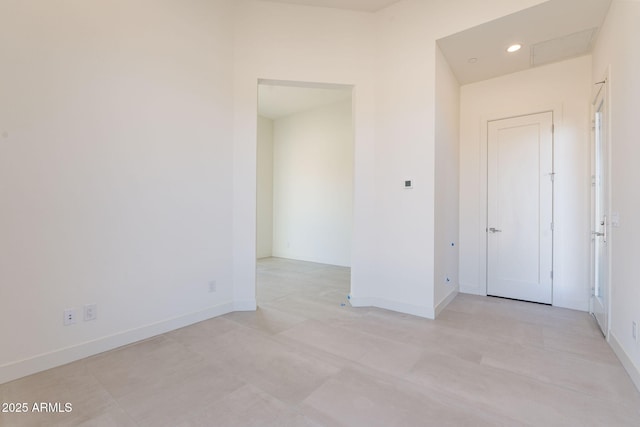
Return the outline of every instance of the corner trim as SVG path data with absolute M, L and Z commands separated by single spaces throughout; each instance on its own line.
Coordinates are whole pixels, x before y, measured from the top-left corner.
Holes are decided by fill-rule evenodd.
M 459 293 L 466 294 L 482 296 L 487 296 L 486 288 L 482 288 L 476 284 L 471 285 L 460 281 L 460 285 L 458 291 Z
M 230 302 L 210 307 L 204 310 L 183 315 L 147 325 L 64 348 L 0 366 L 0 385 L 29 375 L 60 366 L 91 356 L 187 326 L 232 312 L 235 305 Z
M 609 340 L 609 344 L 625 369 L 636 387 L 640 392 L 640 368 L 637 366 L 635 364 L 631 358 L 624 349 L 618 340 L 613 332 L 610 332 Z
M 451 293 L 444 298 L 441 302 L 436 305 L 435 310 L 435 317 L 437 318 L 444 309 L 455 299 L 459 292 L 456 288 Z
M 250 300 L 237 300 L 233 302 L 233 311 L 256 311 L 257 307 L 257 302 L 254 298 Z

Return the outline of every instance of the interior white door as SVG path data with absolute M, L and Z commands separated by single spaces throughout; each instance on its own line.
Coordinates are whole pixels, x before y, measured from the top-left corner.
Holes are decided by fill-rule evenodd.
M 593 131 L 594 155 L 592 183 L 593 187 L 593 222 L 592 235 L 593 239 L 592 248 L 593 257 L 591 309 L 604 335 L 607 336 L 608 330 L 608 284 L 609 270 L 608 231 L 609 223 L 608 200 L 608 155 L 607 130 L 606 86 L 602 86 L 596 98 L 594 105 Z
M 553 116 L 551 112 L 528 115 L 488 122 L 488 182 L 487 193 L 488 197 L 487 252 L 487 295 L 498 296 L 548 304 L 552 304 L 553 255 Z

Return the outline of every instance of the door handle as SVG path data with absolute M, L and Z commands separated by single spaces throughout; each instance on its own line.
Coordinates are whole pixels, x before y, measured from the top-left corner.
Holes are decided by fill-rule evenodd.
M 603 237 L 603 243 L 607 243 L 608 233 L 608 231 L 607 216 L 603 216 L 603 221 L 600 222 L 600 224 L 603 228 L 603 231 L 601 232 L 596 231 L 592 231 L 592 235 L 596 236 L 597 237 Z
M 493 228 L 489 228 L 489 232 L 494 233 L 500 233 L 503 231 L 499 229 L 498 229 L 491 227 Z

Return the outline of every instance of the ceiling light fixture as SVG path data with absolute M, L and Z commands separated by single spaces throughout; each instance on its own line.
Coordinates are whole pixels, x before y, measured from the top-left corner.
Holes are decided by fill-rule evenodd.
M 513 44 L 507 48 L 507 52 L 512 53 L 516 52 L 522 48 L 522 45 L 520 44 Z
M 478 62 L 478 59 L 474 57 L 468 59 L 468 63 L 469 63 L 473 64 Z

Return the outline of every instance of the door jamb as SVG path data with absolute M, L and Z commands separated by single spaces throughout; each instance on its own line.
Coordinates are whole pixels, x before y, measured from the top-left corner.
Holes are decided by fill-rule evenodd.
M 607 146 L 607 172 L 607 201 L 606 199 L 607 211 L 610 217 L 612 212 L 611 193 L 612 189 L 611 182 L 611 135 L 611 92 L 610 88 L 611 76 L 611 67 L 607 66 L 602 79 L 597 83 L 594 84 L 595 88 L 592 97 L 590 112 L 590 124 L 595 112 L 596 103 L 601 91 L 604 91 L 603 99 L 606 106 L 606 114 L 607 126 L 606 130 Z M 604 334 L 607 341 L 609 342 L 611 326 L 611 298 L 612 292 L 611 269 L 611 244 L 609 244 L 609 249 L 607 252 L 607 280 L 606 299 L 605 303 L 607 322 L 607 330 Z M 589 313 L 594 315 L 594 305 L 595 279 L 595 249 L 596 239 L 592 239 L 591 243 L 589 301 Z M 595 134 L 592 128 L 591 134 L 590 179 L 593 179 L 595 170 Z M 589 233 L 595 222 L 595 193 L 592 185 L 591 197 Z M 609 241 L 612 242 L 611 233 L 609 232 Z M 607 225 L 611 228 L 611 224 Z

